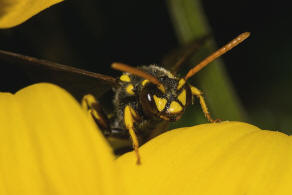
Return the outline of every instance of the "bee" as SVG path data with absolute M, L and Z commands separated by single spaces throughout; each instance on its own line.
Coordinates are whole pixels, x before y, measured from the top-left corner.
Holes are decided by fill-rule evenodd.
M 98 80 L 110 85 L 114 92 L 113 102 L 114 110 L 112 113 L 106 113 L 102 107 L 100 102 L 92 94 L 88 94 L 83 97 L 81 101 L 82 106 L 96 122 L 99 128 L 108 139 L 113 139 L 128 140 L 130 136 L 132 145 L 137 157 L 137 164 L 141 164 L 141 158 L 139 152 L 139 146 L 150 138 L 153 131 L 164 131 L 168 123 L 176 121 L 180 119 L 188 106 L 193 103 L 194 99 L 198 98 L 202 111 L 209 122 L 217 122 L 211 116 L 209 112 L 202 92 L 196 87 L 187 82 L 190 78 L 211 62 L 237 45 L 250 36 L 249 31 L 241 34 L 193 67 L 184 77 L 178 77 L 173 73 L 166 69 L 155 65 L 143 66 L 135 68 L 121 63 L 112 63 L 111 68 L 124 72 L 119 78 L 118 78 L 91 72 L 35 58 L 0 50 L 0 58 L 10 61 L 23 62 L 30 65 L 39 65 L 62 72 L 68 72 L 98 79 Z

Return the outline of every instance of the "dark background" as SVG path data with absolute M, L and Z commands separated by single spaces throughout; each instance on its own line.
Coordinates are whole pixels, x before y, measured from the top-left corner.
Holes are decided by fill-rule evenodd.
M 120 1 L 109 0 L 105 1 L 88 0 L 82 1 L 70 0 L 54 6 L 46 10 L 19 26 L 9 29 L 0 29 L 0 49 L 11 51 L 78 67 L 95 72 L 116 76 L 120 73 L 110 69 L 110 64 L 116 61 L 123 62 L 134 66 L 139 65 L 158 63 L 171 50 L 178 47 L 178 43 L 165 1 L 150 0 L 146 1 L 136 1 L 132 0 Z M 292 14 L 288 6 L 278 3 L 266 3 L 251 1 L 231 1 L 223 0 L 219 1 L 203 0 L 202 4 L 212 30 L 212 34 L 220 47 L 242 32 L 251 31 L 251 36 L 243 45 L 236 48 L 229 53 L 223 56 L 226 68 L 236 91 L 252 123 L 262 128 L 290 132 L 292 125 L 291 81 L 292 71 L 291 61 L 292 41 L 292 31 L 291 24 Z M 11 82 L 1 82 L 1 90 L 12 89 L 11 85 L 17 89 L 25 86 L 25 82 L 17 82 L 16 75 L 9 75 Z

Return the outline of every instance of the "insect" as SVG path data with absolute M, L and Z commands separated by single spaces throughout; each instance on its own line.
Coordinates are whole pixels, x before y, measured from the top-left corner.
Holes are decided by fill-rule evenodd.
M 106 113 L 103 109 L 100 102 L 91 94 L 85 95 L 82 99 L 81 104 L 84 109 L 89 112 L 105 136 L 109 138 L 125 139 L 131 138 L 132 144 L 137 157 L 137 164 L 141 164 L 141 158 L 139 152 L 139 145 L 149 139 L 151 133 L 156 129 L 160 130 L 166 127 L 167 123 L 179 120 L 187 107 L 193 102 L 194 98 L 198 98 L 203 112 L 209 122 L 217 122 L 211 116 L 209 112 L 202 93 L 199 89 L 187 82 L 190 78 L 211 62 L 237 45 L 250 36 L 249 31 L 241 34 L 205 59 L 188 71 L 188 73 L 182 79 L 164 68 L 153 65 L 135 68 L 121 63 L 113 63 L 111 67 L 124 73 L 118 78 L 91 72 L 51 62 L 0 50 L 0 58 L 10 61 L 23 62 L 30 65 L 41 65 L 62 72 L 63 71 L 92 77 L 112 86 L 114 93 L 113 103 L 114 109 L 114 113 Z

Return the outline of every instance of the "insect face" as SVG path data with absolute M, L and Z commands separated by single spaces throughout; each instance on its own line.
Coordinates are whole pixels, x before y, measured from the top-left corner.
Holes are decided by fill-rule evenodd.
M 184 79 L 170 78 L 167 76 L 163 76 L 158 78 L 163 87 L 159 87 L 153 83 L 147 82 L 144 86 L 140 96 L 140 100 L 142 107 L 144 113 L 151 117 L 165 120 L 170 121 L 175 121 L 181 118 L 182 114 L 184 113 L 185 109 L 191 102 L 191 92 L 189 86 L 185 84 Z

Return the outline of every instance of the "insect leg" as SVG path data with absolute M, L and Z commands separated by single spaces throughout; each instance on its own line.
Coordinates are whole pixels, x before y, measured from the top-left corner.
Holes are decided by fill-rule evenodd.
M 135 133 L 134 129 L 134 125 L 135 119 L 139 118 L 138 117 L 137 113 L 135 111 L 131 106 L 127 105 L 124 109 L 124 121 L 125 125 L 129 132 L 130 136 L 132 140 L 132 144 L 134 149 L 136 153 L 137 159 L 137 164 L 140 164 L 141 162 L 140 156 L 138 148 L 139 148 L 139 144 L 138 139 Z
M 110 134 L 110 130 L 109 126 L 108 119 L 102 109 L 99 103 L 94 97 L 93 95 L 88 94 L 83 97 L 81 104 L 83 109 L 84 109 L 91 115 L 105 135 Z
M 190 84 L 190 88 L 193 96 L 194 95 L 197 96 L 199 98 L 201 107 L 203 112 L 208 120 L 208 121 L 212 122 L 216 122 L 217 120 L 212 119 L 212 118 L 208 110 L 206 103 L 204 99 L 203 94 L 199 89 L 191 85 Z

